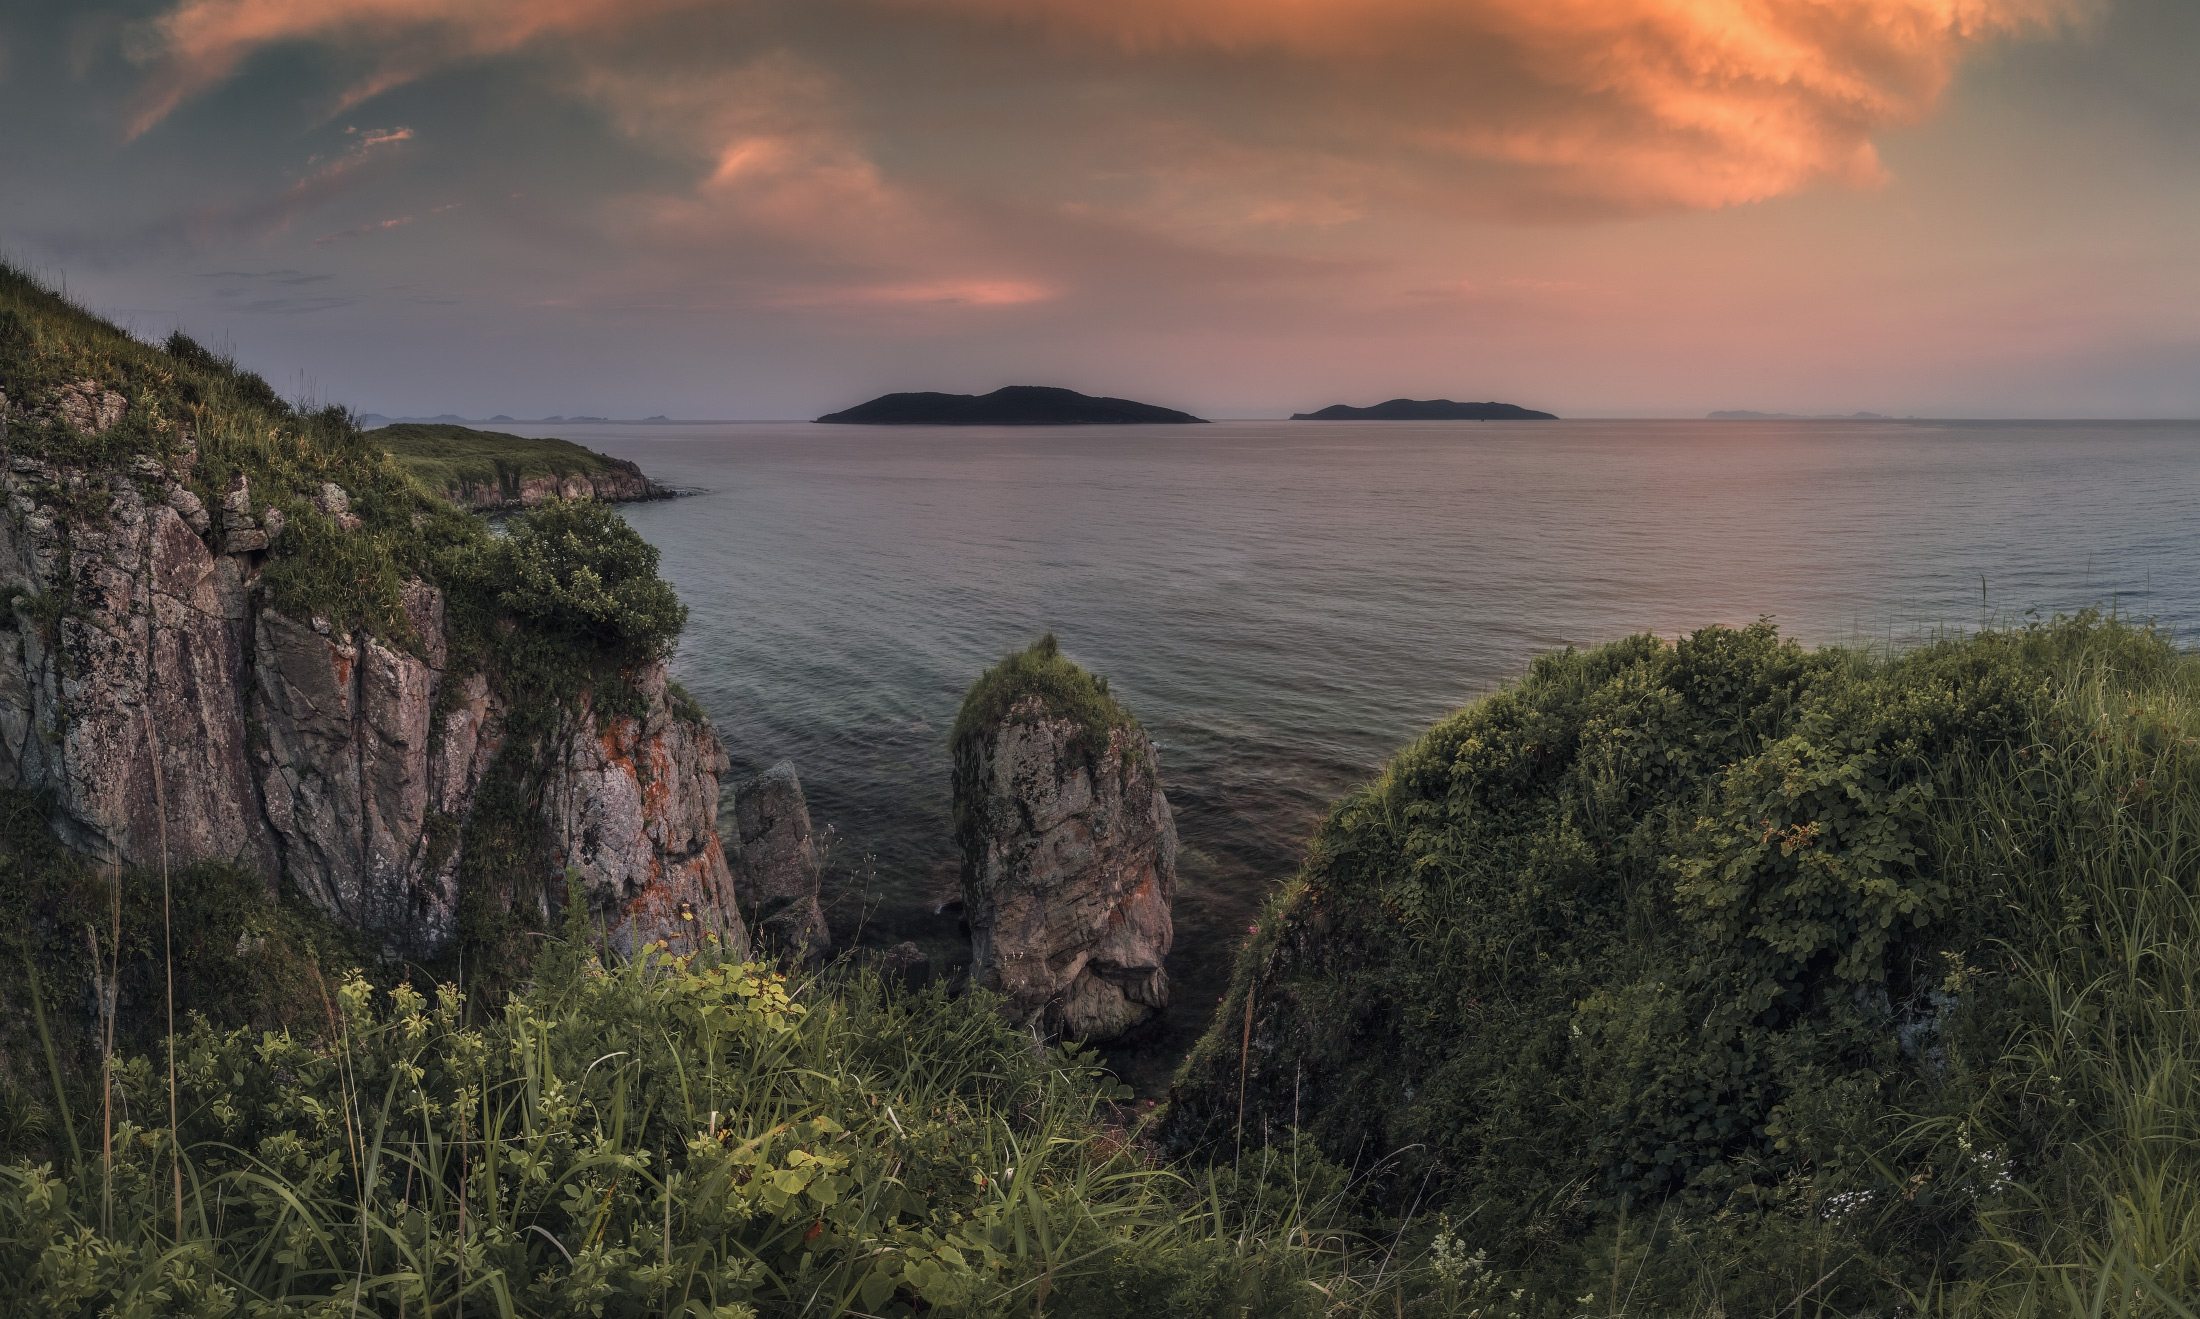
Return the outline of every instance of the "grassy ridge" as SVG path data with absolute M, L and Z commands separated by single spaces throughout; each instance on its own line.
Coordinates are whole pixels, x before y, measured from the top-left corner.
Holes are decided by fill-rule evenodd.
M 1670 648 L 1646 637 L 1541 659 L 1521 683 L 1438 726 L 1337 809 L 1240 954 L 1231 996 L 1181 1077 L 1169 1125 L 1179 1148 L 1212 1148 L 1233 1138 L 1242 1092 L 1253 1131 L 1301 1121 L 1332 1155 L 1399 1150 L 1387 1202 L 1428 1201 L 1448 1213 L 1486 1291 L 1524 1316 L 1750 1313 L 2179 1314 L 2200 1281 L 2200 1109 L 2200 1042 L 2189 1014 L 2200 994 L 2200 885 L 2191 854 L 2200 824 L 2200 660 L 2148 631 L 2086 617 L 1874 656 L 1783 644 L 1767 627 L 1702 632 Z
M 518 502 L 522 483 L 532 478 L 610 475 L 639 477 L 638 471 L 631 465 L 562 439 L 527 437 L 448 424 L 396 423 L 366 433 L 369 440 L 390 454 L 426 487 L 456 496 L 468 486 L 499 489 L 507 502 Z

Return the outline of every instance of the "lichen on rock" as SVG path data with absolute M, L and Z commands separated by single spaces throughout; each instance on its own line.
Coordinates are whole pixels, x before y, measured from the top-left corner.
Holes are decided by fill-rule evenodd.
M 1098 1041 L 1116 1038 L 1157 1014 L 1169 1001 L 1165 959 L 1172 941 L 1177 839 L 1152 742 L 1098 680 L 1063 657 L 1051 635 L 984 674 L 966 699 L 953 736 L 955 825 L 962 854 L 961 885 L 972 936 L 972 981 L 1005 996 L 1004 1010 L 1014 1022 L 1072 1039 Z

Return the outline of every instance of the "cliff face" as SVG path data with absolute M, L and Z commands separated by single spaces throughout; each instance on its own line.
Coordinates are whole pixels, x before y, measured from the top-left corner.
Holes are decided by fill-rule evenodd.
M 1085 725 L 1052 709 L 1044 697 L 1033 693 L 1011 703 L 1002 719 L 958 744 L 955 795 L 963 857 L 962 886 L 973 942 L 972 980 L 1006 995 L 1012 1020 L 1077 1039 L 1103 1040 L 1119 1036 L 1168 1004 L 1168 982 L 1164 962 L 1172 941 L 1177 837 L 1151 743 L 1134 724 L 1108 729 L 1104 748 L 1091 748 Z
M 594 498 L 608 502 L 643 500 L 663 497 L 667 492 L 649 481 L 635 464 L 611 458 L 612 469 L 566 475 L 515 476 L 508 479 L 456 481 L 445 488 L 445 493 L 453 502 L 477 512 L 533 508 L 553 498 Z
M 48 424 L 56 414 L 81 436 L 96 436 L 124 419 L 127 400 L 90 382 L 61 390 L 36 413 L 0 400 L 0 605 L 0 786 L 48 792 L 51 823 L 66 843 L 97 860 L 152 866 L 216 860 L 245 864 L 274 882 L 282 875 L 329 915 L 381 937 L 387 955 L 434 956 L 455 939 L 464 825 L 505 740 L 506 705 L 484 673 L 451 671 L 443 595 L 417 576 L 402 585 L 406 643 L 270 607 L 260 576 L 285 531 L 282 510 L 260 504 L 243 478 L 232 481 L 217 520 L 188 485 L 198 446 L 187 428 L 169 460 L 138 456 L 121 472 L 5 452 L 8 421 Z M 714 821 L 724 751 L 711 728 L 673 713 L 661 664 L 648 663 L 632 676 L 642 713 L 599 718 L 588 698 L 566 703 L 539 754 L 537 809 L 550 845 L 544 880 L 572 865 L 621 946 L 695 930 L 679 910 L 743 938 Z M 358 525 L 341 488 L 328 485 L 314 500 L 347 533 Z

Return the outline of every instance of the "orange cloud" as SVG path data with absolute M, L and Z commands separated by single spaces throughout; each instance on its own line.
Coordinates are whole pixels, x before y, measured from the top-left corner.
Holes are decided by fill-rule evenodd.
M 1929 115 L 1963 57 L 1986 40 L 2051 28 L 2100 0 L 867 0 L 185 0 L 149 28 L 150 75 L 130 132 L 140 133 L 190 96 L 232 75 L 253 52 L 291 42 L 337 43 L 372 66 L 336 96 L 345 107 L 432 69 L 558 40 L 600 96 L 602 79 L 631 82 L 694 58 L 728 69 L 750 63 L 757 51 L 712 49 L 772 30 L 814 66 L 882 58 L 833 47 L 833 22 L 792 23 L 796 12 L 837 11 L 846 31 L 891 20 L 935 28 L 929 76 L 956 81 L 958 52 L 971 51 L 971 76 L 1010 79 L 1049 123 L 1045 165 L 1065 176 L 1061 200 L 1074 200 L 1074 169 L 1148 178 L 1152 215 L 1236 216 L 1244 228 L 1347 223 L 1378 193 L 1496 210 L 1562 206 L 1591 211 L 1721 207 L 1787 194 L 1822 179 L 1867 186 L 1884 177 L 1873 137 Z M 721 142 L 708 175 L 713 184 L 780 176 L 806 146 L 766 134 Z M 1054 68 L 1128 93 L 1084 101 L 1061 95 Z M 894 106 L 870 106 L 881 132 L 895 133 Z M 867 88 L 880 70 L 852 67 L 841 82 Z M 1311 198 L 1275 181 L 1311 177 L 1322 183 Z M 1144 160 L 1122 158 L 1147 138 L 1168 146 Z M 999 60 L 1000 43 L 1023 43 L 1018 59 Z
M 1535 172 L 1556 191 L 1622 204 L 1715 207 L 1779 196 L 1822 178 L 1867 185 L 1883 177 L 1871 136 L 1927 116 L 1965 54 L 1989 39 L 2041 30 L 2081 14 L 2092 0 L 888 0 L 910 10 L 971 14 L 1003 27 L 1047 34 L 1059 44 L 1100 40 L 1129 58 L 1275 59 L 1328 73 L 1322 119 L 1305 124 L 1309 142 L 1346 128 L 1345 149 L 1401 150 Z

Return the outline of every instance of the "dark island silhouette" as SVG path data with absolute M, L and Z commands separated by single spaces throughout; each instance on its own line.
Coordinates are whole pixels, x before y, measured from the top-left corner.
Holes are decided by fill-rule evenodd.
M 1008 426 L 1197 423 L 1205 420 L 1180 411 L 1118 398 L 1088 396 L 1062 387 L 1008 386 L 982 396 L 927 392 L 888 393 L 858 406 L 816 418 L 819 423 L 882 425 L 997 425 Z
M 1557 420 L 1554 414 L 1496 402 L 1456 402 L 1448 399 L 1418 400 L 1397 398 L 1362 409 L 1340 404 L 1327 407 L 1315 412 L 1294 414 L 1290 420 L 1475 420 Z

